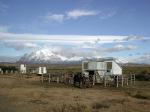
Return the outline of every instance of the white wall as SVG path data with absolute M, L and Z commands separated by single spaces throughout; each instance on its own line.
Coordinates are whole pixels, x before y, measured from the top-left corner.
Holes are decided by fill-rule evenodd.
M 38 74 L 46 74 L 47 72 L 47 71 L 46 67 L 39 67 L 38 70 Z
M 117 75 L 122 75 L 122 67 L 118 65 L 114 60 L 112 63 L 112 72 L 111 70 L 112 74 Z
M 104 62 L 89 62 L 88 65 L 88 69 L 91 70 L 106 70 L 107 68 L 106 63 Z
M 89 62 L 88 65 L 88 69 L 91 70 L 96 70 L 97 68 L 97 62 Z
M 20 73 L 26 73 L 26 65 L 25 64 L 21 64 L 20 67 Z

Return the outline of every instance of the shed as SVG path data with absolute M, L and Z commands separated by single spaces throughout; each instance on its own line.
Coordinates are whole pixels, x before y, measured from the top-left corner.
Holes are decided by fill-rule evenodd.
M 47 72 L 47 71 L 46 67 L 39 67 L 38 70 L 38 74 L 46 74 Z
M 26 72 L 26 64 L 21 64 L 20 67 L 20 73 L 25 74 Z

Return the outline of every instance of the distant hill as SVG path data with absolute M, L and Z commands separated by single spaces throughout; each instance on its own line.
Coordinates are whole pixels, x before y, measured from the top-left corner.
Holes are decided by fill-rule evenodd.
M 14 63 L 18 61 L 20 57 L 16 57 L 8 56 L 0 56 L 0 63 Z

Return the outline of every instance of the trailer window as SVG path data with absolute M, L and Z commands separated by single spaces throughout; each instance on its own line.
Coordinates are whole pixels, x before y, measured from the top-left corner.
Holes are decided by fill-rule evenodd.
M 111 70 L 112 68 L 112 62 L 107 62 L 107 70 Z
M 84 69 L 88 69 L 88 62 L 84 62 L 83 67 L 84 65 Z

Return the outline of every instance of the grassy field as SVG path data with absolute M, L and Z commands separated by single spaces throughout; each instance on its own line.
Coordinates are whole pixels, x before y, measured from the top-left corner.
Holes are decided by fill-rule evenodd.
M 5 75 L 0 75 L 0 112 L 149 112 L 150 108 L 150 82 L 142 81 L 138 81 L 135 86 L 131 86 L 122 88 L 117 88 L 109 87 L 105 88 L 101 86 L 97 85 L 92 88 L 82 89 L 76 88 L 68 85 L 51 83 L 52 84 L 45 84 L 47 83 L 42 84 L 40 81 L 32 79 L 21 78 L 10 76 Z

